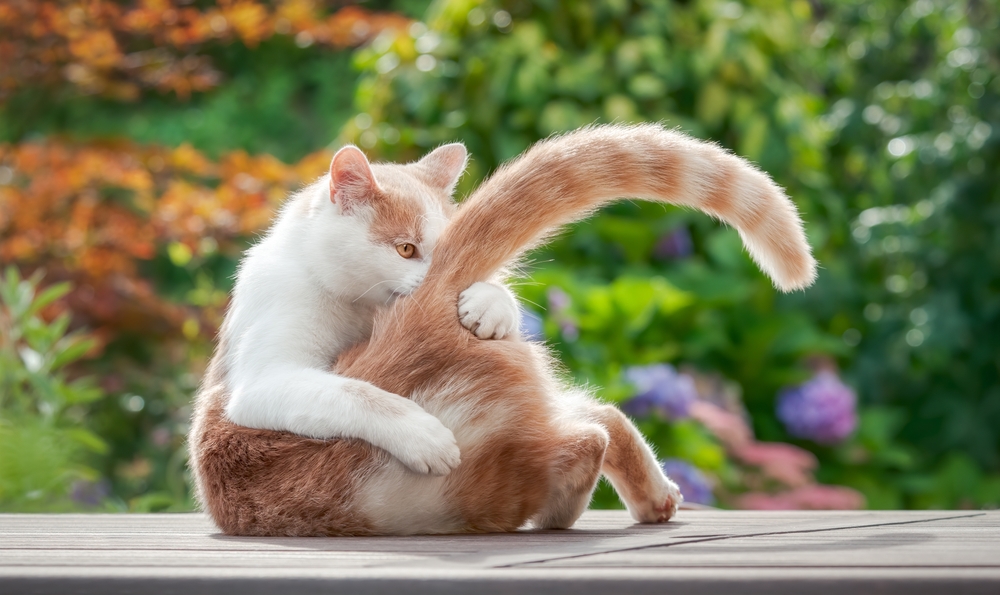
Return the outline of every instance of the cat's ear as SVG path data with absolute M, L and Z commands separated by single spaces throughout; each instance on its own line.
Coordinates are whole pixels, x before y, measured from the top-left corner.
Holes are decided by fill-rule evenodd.
M 332 201 L 341 207 L 344 212 L 349 212 L 353 206 L 368 201 L 373 195 L 377 186 L 369 161 L 362 151 L 353 145 L 348 145 L 339 150 L 334 156 L 330 166 L 330 196 Z
M 442 190 L 450 196 L 467 165 L 468 155 L 466 148 L 460 143 L 452 143 L 441 146 L 425 156 L 417 164 L 421 171 L 422 177 L 432 186 Z

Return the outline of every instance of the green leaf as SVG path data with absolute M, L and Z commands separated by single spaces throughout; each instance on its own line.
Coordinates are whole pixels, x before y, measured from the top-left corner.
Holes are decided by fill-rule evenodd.
M 84 428 L 72 428 L 64 430 L 66 437 L 83 446 L 92 452 L 99 454 L 105 454 L 109 451 L 106 443 L 94 433 Z
M 134 498 L 129 501 L 129 512 L 138 513 L 162 512 L 174 506 L 176 502 L 174 496 L 166 492 L 153 492 Z
M 50 365 L 50 369 L 54 371 L 60 369 L 68 364 L 78 360 L 94 348 L 96 343 L 95 339 L 83 339 L 76 337 L 71 337 L 67 340 L 61 341 L 58 346 L 58 350 Z
M 69 293 L 71 289 L 71 285 L 67 282 L 63 282 L 50 286 L 37 295 L 35 297 L 30 307 L 25 313 L 26 317 L 34 315 L 53 302 Z

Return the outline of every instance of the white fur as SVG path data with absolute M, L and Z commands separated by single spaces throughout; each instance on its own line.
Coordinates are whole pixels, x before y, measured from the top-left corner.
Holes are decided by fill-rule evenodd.
M 364 515 L 378 530 L 398 535 L 438 533 L 452 533 L 461 530 L 465 523 L 461 513 L 445 492 L 447 478 L 408 473 L 400 464 L 390 464 L 381 468 L 362 482 L 356 499 Z M 445 380 L 439 384 L 414 393 L 411 397 L 413 401 L 423 406 L 446 426 L 454 430 L 459 445 L 463 450 L 473 448 L 506 428 L 515 427 L 520 414 L 517 406 L 507 402 L 484 402 L 471 395 L 467 386 L 461 382 Z M 558 399 L 552 403 L 558 406 Z
M 446 493 L 447 478 L 408 473 L 402 465 L 390 463 L 365 479 L 359 489 L 357 500 L 364 515 L 378 531 L 399 535 L 457 532 L 464 526 L 462 514 Z M 460 448 L 469 449 L 485 442 L 488 438 L 515 426 L 520 413 L 516 405 L 501 401 L 483 402 L 461 382 L 446 380 L 435 386 L 426 388 L 412 395 L 413 400 L 422 405 L 455 432 Z M 537 528 L 565 527 L 571 525 L 589 504 L 594 485 L 585 485 L 586 468 L 560 467 L 557 463 L 552 472 L 559 475 L 545 506 L 530 523 Z M 678 486 L 664 475 L 655 456 L 636 429 L 632 428 L 635 443 L 645 450 L 646 471 L 651 482 L 633 496 L 633 502 L 623 499 L 632 518 L 638 522 L 660 522 L 677 511 L 661 509 L 664 502 L 680 503 L 683 499 Z M 553 382 L 547 389 L 551 399 L 552 415 L 567 436 L 591 432 L 607 436 L 600 413 L 609 407 L 601 404 L 586 390 L 562 386 Z M 547 357 L 542 349 L 536 349 L 540 357 Z
M 519 324 L 519 312 L 514 298 L 508 288 L 490 283 L 476 282 L 459 295 L 459 311 L 460 319 L 464 327 L 472 331 L 479 339 L 502 339 L 514 333 Z
M 368 233 L 374 211 L 360 204 L 347 211 L 331 200 L 328 175 L 290 199 L 265 237 L 247 252 L 239 268 L 230 306 L 219 334 L 230 398 L 225 411 L 232 422 L 253 428 L 281 430 L 315 438 L 349 437 L 362 439 L 389 452 L 413 472 L 445 475 L 458 465 L 461 456 L 453 432 L 413 401 L 382 390 L 368 383 L 335 375 L 328 370 L 341 352 L 370 335 L 375 312 L 417 288 L 426 273 L 433 248 L 447 220 L 438 198 L 419 195 L 419 188 L 412 191 L 425 207 L 421 242 L 417 247 L 420 258 L 403 259 L 393 247 L 373 242 Z M 476 307 L 475 319 L 462 315 L 463 324 L 479 336 L 500 337 L 510 334 L 517 324 L 517 307 L 508 291 L 479 283 L 464 294 Z M 404 166 L 374 166 L 376 179 L 379 169 Z

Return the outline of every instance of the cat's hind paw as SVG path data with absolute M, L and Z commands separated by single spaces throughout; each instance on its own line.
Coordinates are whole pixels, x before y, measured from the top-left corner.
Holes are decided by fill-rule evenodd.
M 481 339 L 502 339 L 512 334 L 518 326 L 519 314 L 516 302 L 507 290 L 491 283 L 476 282 L 460 294 L 458 306 L 461 324 Z
M 629 511 L 634 520 L 640 523 L 659 523 L 666 522 L 676 514 L 678 507 L 683 500 L 679 487 L 671 480 L 663 477 L 663 483 L 653 490 L 648 499 L 636 506 L 630 506 Z

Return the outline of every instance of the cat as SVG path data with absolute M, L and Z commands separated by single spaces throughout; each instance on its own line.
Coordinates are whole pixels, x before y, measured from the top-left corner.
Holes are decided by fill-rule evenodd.
M 451 431 L 413 402 L 359 380 L 337 376 L 328 367 L 344 349 L 368 338 L 376 313 L 418 286 L 428 268 L 436 238 L 456 208 L 451 198 L 456 182 L 466 166 L 467 156 L 464 146 L 451 143 L 435 150 L 415 164 L 370 164 L 357 147 L 345 147 L 334 156 L 329 173 L 287 202 L 268 233 L 245 254 L 239 268 L 232 298 L 220 330 L 218 355 L 224 363 L 224 379 L 229 396 L 225 416 L 234 423 L 253 428 L 286 431 L 314 438 L 359 438 L 386 450 L 416 472 L 445 474 L 457 465 L 461 457 Z M 518 325 L 518 308 L 511 293 L 496 284 L 474 283 L 464 293 L 456 317 L 479 337 L 502 339 Z M 367 172 L 363 179 L 355 176 L 359 167 Z M 399 410 L 395 416 L 382 415 L 387 410 Z M 381 195 L 378 201 L 368 199 L 373 192 Z
M 382 449 L 357 439 L 315 440 L 286 433 L 243 428 L 226 419 L 225 361 L 213 359 L 198 399 L 190 438 L 191 462 L 202 506 L 225 533 L 237 535 L 370 535 L 512 531 L 522 527 L 563 528 L 571 526 L 587 506 L 600 474 L 607 476 L 636 522 L 664 522 L 673 516 L 682 498 L 677 486 L 664 475 L 653 453 L 633 424 L 617 409 L 560 380 L 555 363 L 541 344 L 524 341 L 516 334 L 495 342 L 475 339 L 454 317 L 461 290 L 473 283 L 482 282 L 562 226 L 621 196 L 647 199 L 697 208 L 736 227 L 753 259 L 785 292 L 811 285 L 817 270 L 795 206 L 767 175 L 715 145 L 650 125 L 590 127 L 542 141 L 490 177 L 464 202 L 442 232 L 422 285 L 377 316 L 369 339 L 342 353 L 335 366 L 337 374 L 369 382 L 411 399 L 453 431 L 461 451 L 461 464 L 445 476 L 413 473 Z M 408 218 L 402 215 L 387 225 L 408 225 Z M 404 415 L 401 408 L 380 413 L 385 416 Z M 358 162 L 358 176 L 369 175 Z

